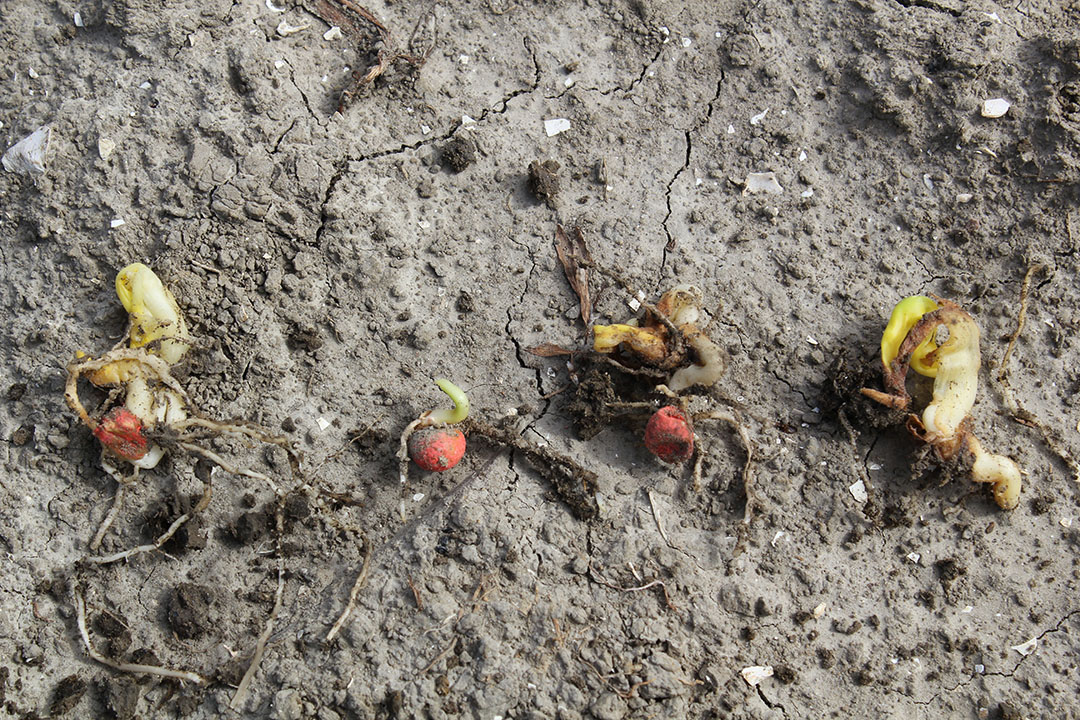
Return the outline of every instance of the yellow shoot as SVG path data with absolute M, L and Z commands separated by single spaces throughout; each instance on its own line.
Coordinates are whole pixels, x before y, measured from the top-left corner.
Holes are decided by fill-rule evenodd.
M 136 348 L 159 340 L 157 354 L 171 365 L 179 361 L 186 352 L 190 344 L 185 321 L 173 296 L 149 267 L 140 263 L 134 263 L 121 270 L 116 277 L 116 291 L 119 299 L 129 314 L 130 327 L 129 347 Z
M 653 328 L 641 328 L 625 324 L 615 324 L 611 325 L 593 325 L 594 340 L 593 349 L 599 353 L 611 353 L 621 344 L 625 343 L 629 349 L 642 358 L 654 362 L 660 362 L 667 354 L 667 347 L 663 338 Z
M 898 354 L 900 346 L 914 325 L 927 313 L 938 309 L 938 304 L 926 296 L 910 296 L 900 301 L 893 310 L 881 340 L 881 358 L 887 371 Z M 916 348 L 911 358 L 910 367 L 920 374 L 929 377 L 936 377 L 937 366 L 926 361 L 924 356 L 938 349 L 932 335 Z

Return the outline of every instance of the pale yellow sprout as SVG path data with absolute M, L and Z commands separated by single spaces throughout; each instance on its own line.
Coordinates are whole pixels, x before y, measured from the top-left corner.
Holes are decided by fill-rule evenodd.
M 116 277 L 116 291 L 119 299 L 129 314 L 130 324 L 129 344 L 133 349 L 159 341 L 155 352 L 171 365 L 179 361 L 188 350 L 190 342 L 185 322 L 174 297 L 150 268 L 140 263 L 133 263 L 121 270 Z

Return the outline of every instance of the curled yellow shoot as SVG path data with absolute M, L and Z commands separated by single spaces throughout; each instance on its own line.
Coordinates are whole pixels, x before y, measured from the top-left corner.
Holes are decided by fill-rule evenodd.
M 910 296 L 900 301 L 893 310 L 881 340 L 881 358 L 887 371 L 897 356 L 900 345 L 917 322 L 926 314 L 939 308 L 938 304 L 927 296 Z M 937 347 L 931 334 L 913 351 L 910 363 L 911 368 L 920 374 L 929 377 L 935 377 L 936 369 L 924 358 Z
M 893 407 L 906 408 L 910 399 L 904 387 L 904 377 L 909 366 L 921 374 L 934 378 L 933 398 L 920 417 L 911 416 L 908 427 L 917 428 L 920 437 L 933 446 L 940 459 L 951 460 L 963 451 L 970 456 L 973 481 L 992 484 L 996 503 L 1004 509 L 1014 509 L 1018 503 L 1022 482 L 1020 468 L 1008 457 L 987 452 L 971 431 L 970 414 L 976 399 L 981 362 L 979 329 L 972 316 L 955 304 L 944 300 L 939 303 L 921 296 L 912 296 L 901 301 L 894 310 L 881 342 L 886 384 L 893 394 L 863 390 L 864 394 Z M 948 337 L 939 347 L 933 343 L 936 330 L 943 325 L 948 331 Z
M 649 362 L 659 363 L 666 357 L 668 351 L 662 326 L 642 328 L 625 324 L 615 324 L 611 325 L 594 325 L 592 329 L 594 335 L 593 350 L 599 353 L 611 353 L 624 344 L 637 356 Z

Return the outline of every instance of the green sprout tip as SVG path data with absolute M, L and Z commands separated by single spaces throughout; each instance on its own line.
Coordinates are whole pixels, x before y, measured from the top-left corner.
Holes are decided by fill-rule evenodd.
M 469 414 L 470 404 L 465 392 L 452 382 L 446 379 L 438 378 L 436 383 L 440 389 L 448 395 L 454 404 L 454 409 L 439 409 L 430 412 L 428 416 L 429 421 L 434 424 L 452 424 L 462 422 Z

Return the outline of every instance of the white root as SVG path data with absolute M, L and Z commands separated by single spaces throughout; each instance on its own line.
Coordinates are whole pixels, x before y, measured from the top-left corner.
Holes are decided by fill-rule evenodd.
M 190 442 L 178 442 L 178 447 L 200 455 L 214 463 L 230 474 L 247 477 L 265 482 L 276 494 L 280 495 L 280 491 L 276 483 L 268 476 L 259 472 L 238 467 L 230 463 L 213 451 Z
M 76 612 L 77 626 L 87 654 L 92 660 L 117 670 L 134 674 L 147 674 L 200 684 L 204 684 L 206 680 L 197 673 L 150 665 L 118 662 L 99 653 L 91 644 L 87 627 L 85 601 L 81 594 L 75 589 L 74 596 L 74 601 Z
M 117 490 L 110 508 L 94 536 L 89 544 L 89 549 L 93 551 L 99 548 L 107 531 L 114 521 L 122 504 L 124 496 L 126 484 L 118 481 Z
M 283 533 L 283 509 L 279 501 L 275 517 L 276 521 L 276 540 L 278 560 L 277 575 L 277 585 L 274 604 L 265 626 L 257 641 L 251 661 L 230 702 L 230 708 L 236 710 L 240 708 L 247 696 L 251 683 L 260 664 L 269 638 L 273 631 L 274 626 L 282 605 L 282 601 L 284 585 L 284 561 L 281 549 L 281 537 Z
M 331 643 L 342 628 L 349 617 L 355 605 L 356 599 L 365 582 L 369 572 L 372 555 L 372 549 L 369 542 L 365 537 L 365 555 L 361 569 L 354 582 L 349 594 L 345 608 L 326 636 L 324 643 Z
M 408 424 L 400 436 L 399 447 L 397 455 L 399 463 L 399 480 L 402 487 L 407 483 L 410 458 L 408 452 L 408 441 L 410 436 L 417 430 L 432 423 L 426 415 L 420 415 L 422 416 Z
M 152 543 L 139 546 L 107 556 L 91 556 L 84 559 L 86 563 L 96 565 L 104 565 L 127 559 L 143 553 L 155 551 L 171 539 L 180 528 L 192 517 L 206 508 L 209 504 L 212 494 L 212 487 L 209 479 L 205 484 L 203 494 L 196 506 L 190 511 L 183 514 L 174 521 L 167 530 Z

